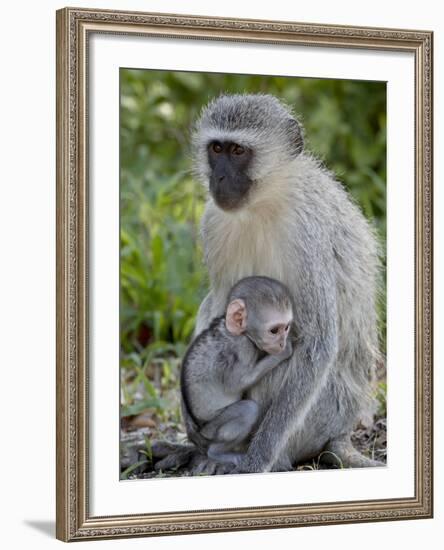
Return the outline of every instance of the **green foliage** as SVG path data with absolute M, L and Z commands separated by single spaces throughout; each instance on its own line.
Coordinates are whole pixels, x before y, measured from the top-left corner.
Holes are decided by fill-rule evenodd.
M 208 283 L 199 240 L 199 221 L 203 211 L 205 197 L 203 190 L 192 178 L 189 142 L 191 125 L 204 104 L 221 93 L 261 92 L 274 94 L 295 108 L 306 130 L 306 147 L 323 160 L 350 192 L 377 229 L 384 246 L 385 239 L 386 121 L 385 83 L 357 81 L 121 69 L 120 167 L 121 261 L 121 309 L 120 313 L 121 335 L 122 394 L 123 414 L 129 414 L 144 407 L 134 397 L 140 387 L 146 396 L 145 407 L 162 410 L 164 403 L 159 399 L 165 388 L 177 383 L 177 364 L 192 333 L 197 309 L 206 291 Z M 152 365 L 160 361 L 162 376 L 155 382 Z M 381 328 L 385 327 L 385 301 L 381 297 Z
M 143 459 L 139 461 L 132 464 L 122 472 L 121 471 L 120 478 L 122 480 L 127 480 L 129 477 L 129 475 L 136 471 L 139 468 L 143 466 L 150 465 L 152 461 L 151 461 L 147 459 Z

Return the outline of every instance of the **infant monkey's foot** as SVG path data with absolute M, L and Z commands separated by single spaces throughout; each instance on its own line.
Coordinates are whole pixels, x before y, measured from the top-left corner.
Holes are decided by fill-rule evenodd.
M 221 463 L 207 457 L 201 456 L 193 465 L 191 469 L 191 475 L 221 475 L 231 473 L 235 469 L 235 465 L 231 464 Z

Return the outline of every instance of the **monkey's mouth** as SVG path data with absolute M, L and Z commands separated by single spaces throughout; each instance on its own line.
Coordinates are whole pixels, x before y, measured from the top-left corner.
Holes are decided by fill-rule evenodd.
M 247 336 L 260 351 L 263 354 L 276 355 L 282 352 L 283 350 L 282 346 L 276 345 L 272 345 L 268 346 L 261 341 L 256 341 L 251 335 L 247 334 Z
M 225 211 L 235 211 L 241 209 L 245 205 L 248 200 L 248 196 L 246 195 L 238 198 L 234 198 L 212 194 L 213 198 L 218 207 Z
M 243 207 L 248 201 L 251 188 L 253 184 L 253 181 L 246 177 L 241 181 L 238 180 L 232 183 L 224 180 L 218 181 L 214 178 L 210 178 L 210 182 L 209 187 L 210 193 L 218 207 L 226 211 L 234 211 Z

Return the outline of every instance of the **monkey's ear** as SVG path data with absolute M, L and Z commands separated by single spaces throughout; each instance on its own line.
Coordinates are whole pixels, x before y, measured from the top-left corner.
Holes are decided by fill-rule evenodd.
M 225 322 L 227 330 L 234 335 L 240 335 L 246 330 L 247 312 L 245 302 L 241 299 L 236 299 L 228 304 Z

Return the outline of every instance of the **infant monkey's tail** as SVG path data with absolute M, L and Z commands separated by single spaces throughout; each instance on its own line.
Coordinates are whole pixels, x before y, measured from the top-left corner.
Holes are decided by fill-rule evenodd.
M 321 456 L 321 461 L 326 463 L 338 465 L 343 468 L 355 468 L 380 467 L 387 465 L 385 463 L 375 460 L 366 457 L 356 450 L 353 446 L 349 436 L 347 435 L 332 440 L 328 443 Z
M 190 462 L 191 458 L 196 454 L 197 450 L 195 446 L 191 444 L 182 444 L 165 441 L 153 441 L 151 448 L 154 461 L 154 468 L 156 471 L 165 470 L 174 470 L 186 465 Z

